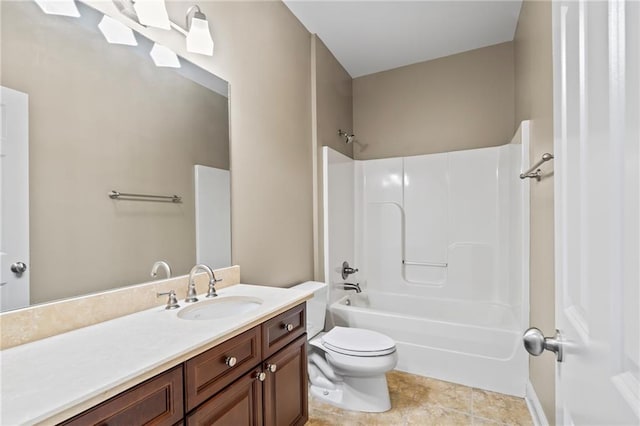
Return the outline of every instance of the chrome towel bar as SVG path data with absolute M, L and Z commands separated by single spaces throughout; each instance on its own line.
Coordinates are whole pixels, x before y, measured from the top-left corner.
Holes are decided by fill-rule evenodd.
M 167 196 L 161 195 L 137 194 L 131 193 L 123 193 L 113 190 L 107 195 L 112 199 L 136 200 L 145 201 L 164 202 L 181 203 L 182 199 L 180 196 L 176 195 Z
M 532 166 L 525 172 L 520 174 L 520 179 L 530 178 L 534 178 L 538 181 L 540 181 L 542 173 L 541 169 L 537 168 L 545 162 L 549 161 L 555 157 L 549 153 L 544 153 L 541 159 Z
M 442 267 L 444 268 L 448 267 L 448 263 L 425 262 L 416 262 L 404 260 L 402 260 L 403 265 L 420 266 Z

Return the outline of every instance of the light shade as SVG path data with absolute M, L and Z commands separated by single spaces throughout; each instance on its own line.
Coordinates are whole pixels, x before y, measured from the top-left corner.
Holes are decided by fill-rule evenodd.
M 211 56 L 213 55 L 214 43 L 211 36 L 209 28 L 208 21 L 194 16 L 188 29 L 188 33 L 186 37 L 186 45 L 187 51 Z M 199 14 L 203 17 L 205 15 Z
M 157 43 L 154 43 L 153 47 L 150 54 L 156 66 L 161 67 L 180 68 L 181 66 L 178 58 L 176 54 L 170 49 L 164 46 Z
M 168 30 L 170 30 L 170 23 L 164 0 L 136 0 L 134 3 L 134 9 L 137 15 L 140 24 Z
M 119 44 L 132 46 L 136 46 L 137 42 L 134 34 L 131 28 L 128 27 L 119 21 L 105 15 L 99 23 L 98 27 L 108 42 L 112 44 Z
M 36 4 L 41 8 L 44 13 L 49 14 L 66 16 L 75 17 L 80 17 L 80 14 L 75 4 L 74 0 L 35 0 Z

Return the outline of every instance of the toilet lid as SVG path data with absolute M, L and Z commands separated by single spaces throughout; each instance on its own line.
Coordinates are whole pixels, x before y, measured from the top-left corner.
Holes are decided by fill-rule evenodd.
M 389 337 L 377 332 L 370 330 L 346 327 L 335 327 L 321 338 L 324 347 L 342 354 L 358 356 L 380 356 L 389 354 L 395 352 L 395 342 Z

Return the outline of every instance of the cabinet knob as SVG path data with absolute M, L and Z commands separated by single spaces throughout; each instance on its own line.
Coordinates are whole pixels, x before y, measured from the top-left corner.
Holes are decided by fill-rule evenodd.
M 258 372 L 260 373 L 256 373 L 254 377 L 261 382 L 263 382 L 266 378 L 266 373 L 262 372 Z
M 289 323 L 288 324 L 284 324 L 283 327 L 287 332 L 291 332 L 292 331 L 294 327 L 293 324 Z
M 225 364 L 230 367 L 234 367 L 235 366 L 237 362 L 237 358 L 233 356 L 232 356 L 225 358 Z
M 274 373 L 275 373 L 277 369 L 277 365 L 275 364 L 267 364 L 266 368 L 269 372 Z

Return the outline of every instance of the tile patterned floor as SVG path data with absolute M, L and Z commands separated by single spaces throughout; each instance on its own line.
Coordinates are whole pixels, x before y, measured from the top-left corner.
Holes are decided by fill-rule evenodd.
M 343 410 L 322 402 L 310 396 L 309 403 L 309 420 L 306 426 L 323 426 L 338 425 L 342 426 L 397 425 L 448 425 L 508 425 L 529 426 L 533 424 L 524 399 L 482 390 L 397 371 L 387 373 L 392 409 L 384 413 L 362 413 Z

